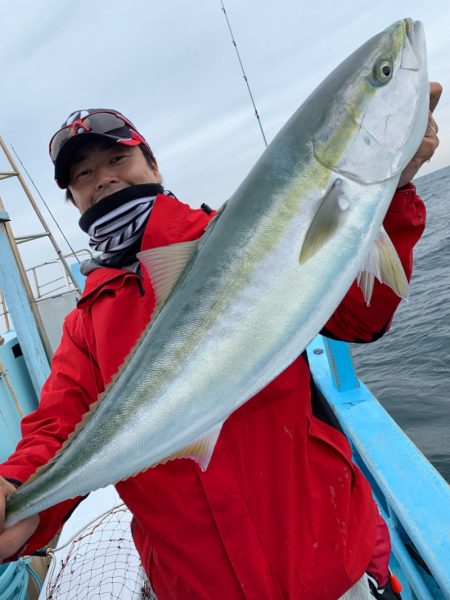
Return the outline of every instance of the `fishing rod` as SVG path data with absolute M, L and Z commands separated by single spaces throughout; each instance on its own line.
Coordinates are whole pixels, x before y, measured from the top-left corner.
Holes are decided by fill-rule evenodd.
M 232 43 L 235 49 L 236 54 L 240 65 L 243 77 L 246 84 L 251 101 L 254 109 L 254 113 L 258 123 L 264 143 L 267 148 L 268 144 L 262 124 L 262 122 L 258 111 L 256 105 L 250 86 L 238 49 L 228 17 L 223 1 L 224 0 L 220 0 L 221 8 L 225 17 L 227 24 L 231 37 Z

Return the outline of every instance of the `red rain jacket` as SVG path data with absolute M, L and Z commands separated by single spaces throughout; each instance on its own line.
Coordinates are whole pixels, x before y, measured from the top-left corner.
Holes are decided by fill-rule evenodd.
M 230 416 L 223 427 L 207 471 L 203 473 L 192 460 L 180 459 L 152 468 L 115 486 L 134 516 L 133 536 L 145 569 L 159 600 L 278 599 L 336 600 L 362 576 L 375 552 L 377 510 L 368 484 L 352 461 L 349 443 L 341 432 L 313 415 L 311 404 L 310 372 L 302 355 L 269 385 Z M 61 344 L 53 358 L 51 375 L 43 388 L 39 409 L 22 420 L 23 437 L 14 454 L 0 468 L 0 476 L 22 482 L 51 458 L 117 370 L 149 320 L 154 308 L 154 295 L 149 279 L 121 269 L 101 268 L 89 274 L 83 296 L 66 319 Z M 399 300 L 391 290 L 377 282 L 370 308 L 365 306 L 359 288 L 353 286 L 325 328 L 332 336 L 345 340 L 370 341 L 388 328 Z M 201 235 L 211 215 L 191 208 L 170 197 L 158 195 L 143 238 L 143 249 L 196 239 Z M 410 278 L 412 270 L 412 248 L 421 236 L 425 221 L 425 207 L 411 185 L 396 193 L 384 223 Z M 78 500 L 69 500 L 40 513 L 40 526 L 23 551 L 27 553 L 45 545 L 60 528 Z

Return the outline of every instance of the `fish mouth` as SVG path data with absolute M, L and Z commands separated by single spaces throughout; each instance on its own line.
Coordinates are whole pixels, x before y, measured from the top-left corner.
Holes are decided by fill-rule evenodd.
M 405 29 L 405 37 L 400 66 L 401 68 L 411 70 L 418 71 L 420 68 L 425 57 L 425 34 L 423 24 L 419 21 L 414 21 L 411 19 L 406 19 L 403 21 Z

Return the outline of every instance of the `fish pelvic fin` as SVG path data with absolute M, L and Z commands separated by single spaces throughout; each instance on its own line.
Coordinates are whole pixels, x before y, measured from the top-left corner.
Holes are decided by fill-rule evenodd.
M 407 299 L 409 295 L 409 283 L 404 271 L 401 261 L 393 244 L 383 226 L 374 242 L 357 278 L 358 285 L 362 290 L 366 303 L 369 307 L 373 291 L 375 277 L 382 283 L 388 285 L 400 298 Z
M 302 265 L 319 251 L 341 226 L 345 219 L 349 208 L 349 204 L 344 194 L 342 180 L 337 178 L 327 192 L 322 200 L 306 234 L 300 254 L 299 261 Z
M 198 463 L 202 471 L 206 471 L 212 456 L 216 443 L 221 431 L 223 423 L 220 423 L 196 441 L 184 448 L 169 456 L 166 460 L 160 462 L 164 463 L 177 458 L 189 458 Z
M 194 252 L 198 245 L 199 240 L 194 240 L 151 249 L 139 252 L 137 256 L 150 277 L 155 293 L 157 309 L 161 308 L 170 294 L 181 274 L 189 262 Z

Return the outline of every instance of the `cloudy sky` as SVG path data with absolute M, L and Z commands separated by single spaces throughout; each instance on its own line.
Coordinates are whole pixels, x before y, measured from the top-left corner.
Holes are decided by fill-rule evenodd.
M 90 107 L 115 107 L 134 121 L 151 144 L 168 188 L 194 207 L 206 202 L 216 208 L 233 192 L 264 148 L 219 0 L 95 0 L 15 0 L 1 0 L 0 59 L 1 69 L 0 134 L 8 145 L 12 145 L 75 248 L 86 246 L 87 240 L 77 227 L 77 212 L 63 200 L 63 193 L 54 185 L 52 166 L 47 154 L 48 139 L 72 110 Z M 398 19 L 408 16 L 423 21 L 427 33 L 430 79 L 439 81 L 450 91 L 450 22 L 448 0 L 418 1 L 353 0 L 304 2 L 297 0 L 224 0 L 268 140 L 272 139 L 283 123 L 329 72 L 364 41 Z M 0 194 L 11 215 L 16 234 L 28 234 L 40 230 L 26 213 L 26 203 L 15 183 L 0 182 Z M 431 164 L 425 166 L 424 173 L 450 164 L 450 96 L 445 93 L 435 114 L 440 126 L 441 145 Z M 34 242 L 26 253 L 28 265 L 43 257 L 40 242 Z M 68 247 L 61 241 L 64 253 Z

